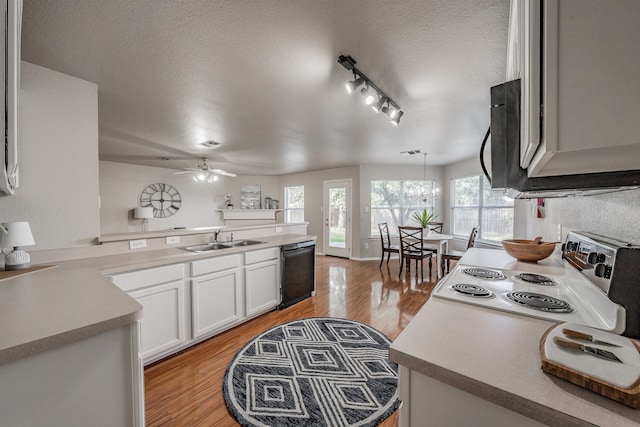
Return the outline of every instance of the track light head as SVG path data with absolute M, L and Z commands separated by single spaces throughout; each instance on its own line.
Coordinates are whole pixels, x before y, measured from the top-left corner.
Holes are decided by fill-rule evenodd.
M 391 120 L 391 123 L 396 126 L 398 126 L 398 125 L 403 114 L 404 114 L 403 111 L 398 111 L 397 115 Z
M 347 93 L 352 94 L 358 87 L 364 83 L 364 78 L 360 77 L 358 77 L 352 81 L 345 83 L 345 87 L 347 91 Z
M 398 112 L 398 109 L 395 107 L 390 105 L 389 107 L 384 107 L 382 108 L 382 112 L 388 115 L 389 118 L 394 119 Z
M 377 113 L 378 113 L 382 110 L 385 103 L 387 102 L 387 98 L 384 96 L 380 96 L 377 102 L 372 105 L 372 109 Z
M 364 87 L 361 91 L 364 101 L 366 105 L 370 105 L 374 102 L 375 98 L 373 94 L 370 91 L 368 87 Z

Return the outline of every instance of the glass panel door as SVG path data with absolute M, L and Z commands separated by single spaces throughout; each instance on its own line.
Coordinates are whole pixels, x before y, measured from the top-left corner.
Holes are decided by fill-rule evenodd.
M 351 181 L 325 181 L 325 205 L 324 209 L 325 223 L 325 254 L 350 258 L 350 253 L 351 218 L 350 213 Z

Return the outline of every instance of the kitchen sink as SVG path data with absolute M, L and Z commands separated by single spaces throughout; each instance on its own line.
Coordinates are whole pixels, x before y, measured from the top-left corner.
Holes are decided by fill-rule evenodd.
M 234 247 L 243 246 L 247 246 L 265 243 L 266 242 L 251 240 L 235 240 L 237 241 L 233 241 L 225 242 L 223 245 Z
M 180 249 L 198 253 L 216 250 L 227 249 L 232 248 L 226 244 L 218 243 L 209 243 L 207 244 L 202 244 L 190 246 L 182 247 Z

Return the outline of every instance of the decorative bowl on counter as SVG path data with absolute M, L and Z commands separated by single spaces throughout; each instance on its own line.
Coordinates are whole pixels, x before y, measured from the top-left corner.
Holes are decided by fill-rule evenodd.
M 550 256 L 554 251 L 556 242 L 543 242 L 538 238 L 534 240 L 517 239 L 503 240 L 502 245 L 507 253 L 519 261 L 528 262 L 536 262 Z

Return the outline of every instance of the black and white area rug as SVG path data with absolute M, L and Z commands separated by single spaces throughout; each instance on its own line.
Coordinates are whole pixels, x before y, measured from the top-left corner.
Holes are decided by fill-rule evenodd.
M 224 397 L 228 408 L 242 426 L 331 426 L 375 426 L 390 415 L 399 405 L 397 389 L 397 364 L 388 360 L 389 339 L 380 332 L 369 326 L 355 321 L 333 318 L 310 318 L 282 324 L 263 333 L 250 341 L 236 354 L 226 371 L 223 384 Z

